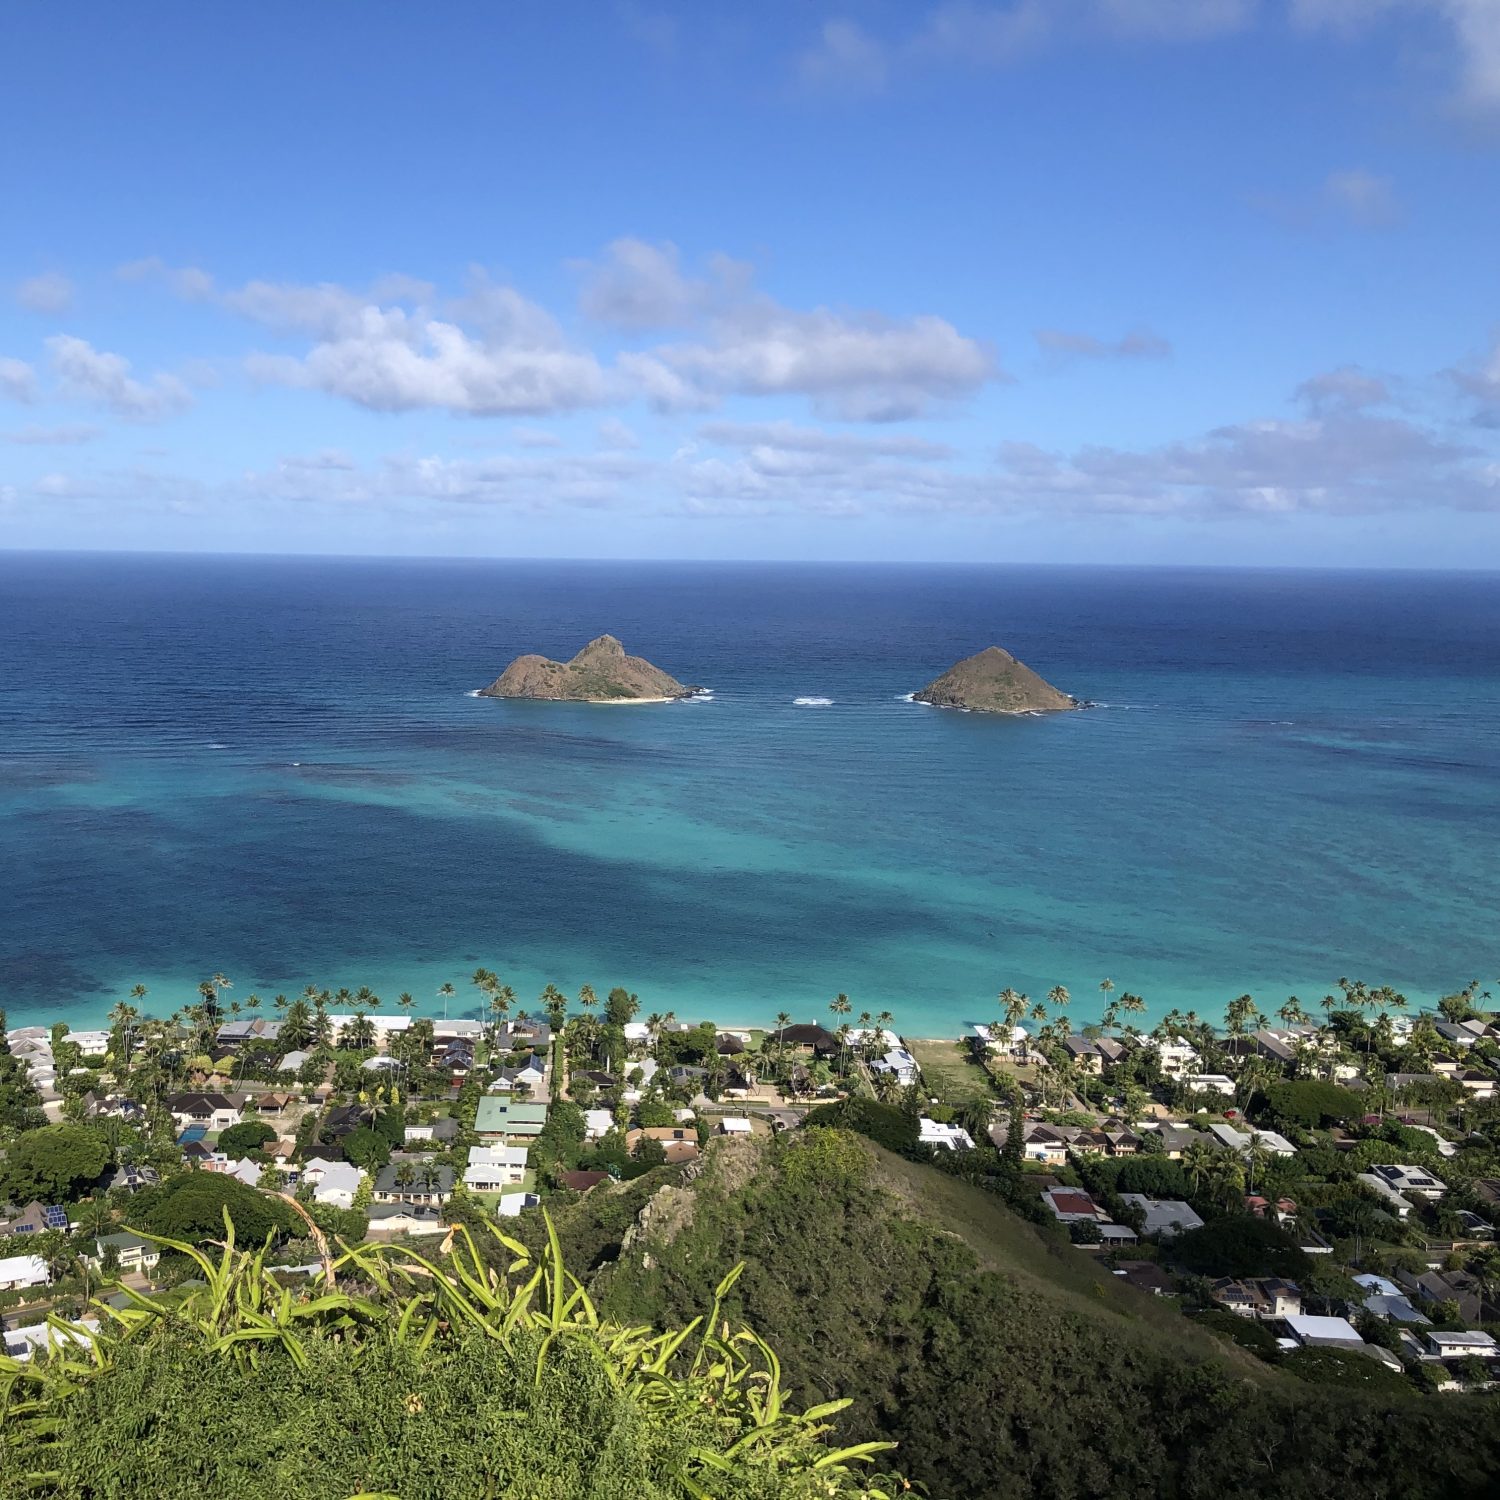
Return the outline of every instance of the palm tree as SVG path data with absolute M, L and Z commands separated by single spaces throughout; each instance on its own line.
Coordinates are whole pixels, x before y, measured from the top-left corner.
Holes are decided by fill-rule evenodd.
M 1218 1154 L 1218 1149 L 1206 1140 L 1192 1140 L 1185 1148 L 1182 1159 L 1183 1167 L 1197 1189 L 1208 1174 Z
M 1308 1024 L 1310 1017 L 1297 997 L 1293 995 L 1278 1009 L 1277 1015 L 1288 1027 Z
M 1002 990 L 997 998 L 1001 1008 L 1007 1030 L 1006 1041 L 1008 1045 L 1020 1018 L 1026 1014 L 1028 1002 L 1026 997 L 1010 986 Z
M 580 988 L 578 999 L 580 1005 L 586 1012 L 591 1011 L 597 1003 L 597 995 L 592 985 L 585 983 Z
M 876 1017 L 876 1024 L 880 1029 L 883 1039 L 887 1036 L 894 1037 L 894 1015 L 888 1010 L 882 1010 Z
M 397 1003 L 403 1013 L 409 1015 L 415 1004 L 414 997 L 408 992 L 401 992 L 398 996 Z
M 444 1019 L 448 1020 L 448 1002 L 456 993 L 454 986 L 449 982 L 445 982 L 438 987 L 437 996 L 443 1000 L 444 1006 Z
M 1055 985 L 1049 990 L 1046 998 L 1048 1003 L 1056 1010 L 1065 1009 L 1071 1001 L 1070 993 L 1067 988 L 1061 985 Z
M 284 1015 L 290 1003 L 288 997 L 283 993 L 278 993 L 273 1000 L 273 1007 L 280 1013 Z
M 789 1013 L 780 1010 L 775 1017 L 777 1032 L 777 1050 L 778 1062 L 784 1061 L 785 1051 L 784 1030 L 790 1024 L 792 1019 Z
M 1098 987 L 1106 1002 L 1107 1003 L 1111 994 L 1115 988 L 1114 982 L 1110 978 L 1106 977 L 1099 983 Z
M 1257 1132 L 1252 1132 L 1250 1143 L 1246 1147 L 1243 1153 L 1244 1164 L 1247 1170 L 1249 1192 L 1253 1193 L 1256 1179 L 1273 1161 L 1273 1154 L 1264 1143 L 1261 1135 Z

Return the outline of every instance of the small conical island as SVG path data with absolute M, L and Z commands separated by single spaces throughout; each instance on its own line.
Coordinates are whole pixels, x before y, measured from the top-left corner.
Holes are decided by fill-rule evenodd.
M 483 697 L 602 703 L 666 702 L 694 695 L 701 689 L 685 685 L 644 659 L 627 655 L 621 642 L 608 633 L 591 641 L 566 663 L 531 653 L 517 657 L 493 683 L 478 692 Z
M 913 696 L 915 701 L 941 707 L 981 712 L 1012 714 L 1037 714 L 1070 710 L 1088 706 L 1085 702 L 1058 690 L 1000 646 L 991 646 L 955 665 Z

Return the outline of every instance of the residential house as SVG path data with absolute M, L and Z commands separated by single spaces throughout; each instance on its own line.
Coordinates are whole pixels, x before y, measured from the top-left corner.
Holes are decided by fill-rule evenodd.
M 471 1149 L 463 1180 L 469 1190 L 479 1192 L 497 1192 L 507 1186 L 520 1184 L 524 1179 L 527 1168 L 528 1148 L 524 1146 L 499 1146 L 495 1147 L 475 1147 Z
M 372 1204 L 368 1217 L 368 1234 L 372 1239 L 389 1238 L 399 1235 L 445 1234 L 448 1227 L 442 1215 L 435 1208 L 415 1206 L 402 1202 Z
M 1226 1278 L 1215 1279 L 1210 1288 L 1210 1294 L 1217 1303 L 1240 1316 L 1261 1320 L 1283 1318 L 1300 1314 L 1302 1304 L 1300 1290 L 1296 1284 L 1279 1278 Z
M 196 1126 L 212 1131 L 221 1131 L 239 1122 L 243 1098 L 221 1093 L 187 1093 L 168 1097 L 165 1104 L 179 1131 Z
M 1270 1028 L 1261 1028 L 1250 1034 L 1257 1054 L 1285 1066 L 1293 1065 L 1297 1059 L 1297 1037 L 1292 1033 Z
M 1181 1080 L 1182 1085 L 1191 1091 L 1203 1093 L 1215 1093 L 1223 1096 L 1234 1097 L 1236 1086 L 1233 1080 L 1224 1074 L 1192 1074 L 1184 1076 Z
M 100 1322 L 98 1318 L 83 1318 L 69 1324 L 68 1330 L 62 1332 L 52 1323 L 42 1323 L 6 1330 L 3 1335 L 3 1353 L 18 1363 L 25 1363 L 31 1360 L 36 1352 L 49 1350 L 64 1343 L 82 1346 L 86 1341 L 86 1334 L 99 1332 Z
M 1366 1292 L 1361 1302 L 1364 1309 L 1384 1321 L 1413 1325 L 1428 1325 L 1431 1321 L 1413 1305 L 1394 1282 L 1375 1274 L 1361 1274 L 1352 1278 Z
M 256 1096 L 254 1103 L 257 1116 L 263 1119 L 283 1114 L 290 1106 L 298 1102 L 299 1095 L 287 1092 L 267 1092 Z
M 16 1255 L 0 1258 L 0 1292 L 29 1289 L 50 1284 L 51 1277 L 44 1259 L 36 1255 Z
M 589 1140 L 599 1140 L 615 1127 L 615 1117 L 613 1111 L 602 1108 L 592 1108 L 584 1111 L 585 1125 L 585 1138 Z
M 1136 1155 L 1141 1144 L 1139 1135 L 1127 1128 L 1121 1128 L 1118 1122 L 1106 1122 L 1102 1128 L 1081 1128 L 1071 1141 L 1071 1149 L 1078 1154 L 1092 1154 L 1113 1157 L 1123 1157 Z
M 1193 1141 L 1205 1139 L 1203 1134 L 1189 1125 L 1179 1122 L 1163 1122 L 1153 1126 L 1149 1125 L 1142 1128 L 1154 1129 L 1161 1142 L 1163 1155 L 1172 1160 L 1180 1160 L 1186 1149 Z
M 1482 1287 L 1475 1277 L 1465 1272 L 1428 1271 L 1419 1274 L 1403 1271 L 1396 1272 L 1396 1278 L 1420 1308 L 1449 1300 L 1457 1306 L 1459 1319 L 1469 1323 L 1485 1322 L 1486 1314 Z
M 546 1078 L 545 1061 L 540 1055 L 533 1053 L 520 1063 L 502 1067 L 490 1087 L 491 1091 L 512 1091 L 523 1090 L 533 1095 L 544 1092 Z
M 1085 1190 L 1070 1187 L 1056 1186 L 1047 1189 L 1041 1195 L 1056 1219 L 1062 1223 L 1088 1222 L 1095 1223 L 1107 1220 L 1108 1216 Z
M 1202 1227 L 1203 1221 L 1187 1203 L 1180 1200 L 1157 1199 L 1138 1193 L 1120 1194 L 1122 1201 L 1140 1210 L 1142 1217 L 1141 1233 L 1148 1237 L 1171 1238 L 1182 1232 Z
M 224 1153 L 214 1152 L 200 1164 L 202 1169 L 213 1173 L 232 1177 L 246 1186 L 253 1187 L 257 1186 L 263 1169 L 259 1163 L 248 1157 L 233 1159 Z
M 1228 1124 L 1217 1123 L 1208 1125 L 1208 1131 L 1221 1144 L 1244 1155 L 1254 1143 L 1276 1155 L 1295 1155 L 1296 1147 L 1283 1136 L 1274 1131 L 1257 1129 L 1252 1132 L 1240 1132 Z
M 512 1138 L 531 1139 L 541 1134 L 547 1118 L 547 1104 L 539 1102 L 519 1101 L 501 1096 L 487 1095 L 480 1099 L 476 1115 L 475 1130 L 482 1143 L 497 1144 Z
M 727 1136 L 749 1137 L 752 1133 L 752 1126 L 749 1117 L 725 1116 L 719 1120 L 719 1129 L 721 1133 Z
M 978 1052 L 993 1055 L 1007 1056 L 1017 1061 L 1024 1062 L 1029 1058 L 1030 1038 L 1025 1028 L 1019 1025 L 1007 1027 L 1002 1023 L 987 1024 L 979 1023 L 972 1026 L 973 1035 L 972 1044 Z
M 841 1050 L 841 1045 L 837 1037 L 819 1024 L 795 1024 L 780 1029 L 773 1034 L 778 1044 L 816 1056 L 837 1056 Z
M 277 1064 L 277 1072 L 297 1074 L 308 1061 L 311 1055 L 309 1051 L 301 1049 L 295 1049 L 286 1053 Z
M 869 1065 L 872 1072 L 887 1074 L 901 1087 L 913 1086 L 919 1079 L 920 1069 L 914 1056 L 904 1047 L 897 1046 L 890 1049 L 882 1056 L 871 1061 Z
M 1429 1352 L 1441 1359 L 1470 1358 L 1495 1359 L 1500 1351 L 1493 1336 L 1486 1332 L 1476 1331 L 1438 1332 L 1434 1331 L 1423 1335 Z
M 496 1208 L 497 1215 L 504 1217 L 518 1217 L 523 1210 L 538 1207 L 541 1201 L 539 1194 L 532 1192 L 522 1192 L 504 1195 L 500 1199 Z
M 950 1151 L 975 1149 L 975 1143 L 968 1131 L 958 1125 L 938 1122 L 922 1116 L 919 1120 L 919 1143 L 938 1149 L 945 1149 Z
M 314 1203 L 343 1209 L 352 1208 L 355 1196 L 364 1178 L 364 1173 L 356 1166 L 345 1161 L 313 1157 L 302 1166 L 301 1182 L 310 1186 Z
M 1080 1034 L 1068 1036 L 1062 1043 L 1062 1049 L 1073 1063 L 1080 1071 L 1093 1076 L 1101 1076 L 1103 1069 L 1103 1057 L 1094 1042 L 1087 1037 Z
M 637 1155 L 641 1143 L 647 1140 L 655 1140 L 662 1145 L 666 1160 L 670 1165 L 695 1160 L 699 1154 L 697 1130 L 690 1126 L 668 1127 L 633 1128 L 626 1133 L 626 1147 L 632 1156 Z
M 102 1268 L 107 1251 L 112 1247 L 117 1254 L 119 1271 L 123 1274 L 144 1273 L 154 1269 L 160 1260 L 161 1248 L 156 1243 L 127 1230 L 95 1237 L 95 1253 L 84 1257 L 97 1269 Z
M 1158 1054 L 1160 1068 L 1164 1077 L 1177 1078 L 1197 1071 L 1201 1059 L 1197 1049 L 1180 1036 L 1148 1037 L 1143 1040 L 1144 1044 L 1153 1048 Z
M 1095 1047 L 1104 1066 L 1109 1067 L 1121 1062 L 1127 1055 L 1129 1050 L 1122 1041 L 1114 1038 L 1102 1037 L 1094 1041 Z
M 1158 1263 L 1151 1261 L 1117 1261 L 1114 1273 L 1139 1290 L 1158 1296 L 1172 1295 L 1176 1289 L 1173 1279 Z
M 1069 1148 L 1077 1127 L 1060 1127 L 1038 1122 L 1027 1122 L 1023 1128 L 1023 1159 L 1051 1165 L 1063 1165 L 1066 1161 Z M 1008 1132 L 1006 1127 L 997 1123 L 991 1130 L 992 1139 L 996 1145 L 1003 1146 Z
M 1300 1346 L 1306 1348 L 1320 1348 L 1324 1347 L 1358 1349 L 1364 1347 L 1364 1341 L 1356 1330 L 1346 1319 L 1326 1316 L 1293 1315 L 1283 1319 L 1289 1335 Z
M 374 1180 L 373 1201 L 379 1204 L 395 1203 L 420 1206 L 441 1206 L 451 1198 L 455 1176 L 453 1168 L 446 1166 L 419 1166 L 392 1163 L 380 1169 Z
M 1462 1022 L 1436 1021 L 1433 1030 L 1447 1042 L 1458 1047 L 1466 1049 L 1471 1047 L 1484 1035 L 1485 1023 L 1471 1020 Z
M 66 1036 L 66 1040 L 78 1046 L 84 1056 L 97 1056 L 105 1053 L 110 1045 L 111 1033 L 107 1030 L 69 1030 Z
M 1298 1209 L 1295 1201 L 1285 1197 L 1277 1199 L 1273 1205 L 1267 1198 L 1260 1195 L 1251 1194 L 1244 1197 L 1244 1206 L 1247 1212 L 1258 1218 L 1274 1217 L 1279 1224 L 1285 1225 L 1296 1218 Z
M 1399 1220 L 1405 1220 L 1412 1211 L 1413 1205 L 1386 1180 L 1375 1172 L 1359 1173 L 1356 1180 L 1368 1188 L 1383 1201 L 1383 1206 Z
M 1454 1078 L 1469 1094 L 1478 1099 L 1485 1100 L 1493 1099 L 1496 1095 L 1497 1081 L 1494 1076 L 1471 1068 L 1464 1068 L 1453 1074 Z
M 147 1166 L 128 1164 L 107 1167 L 99 1180 L 99 1189 L 104 1192 L 118 1191 L 132 1193 L 148 1187 L 156 1186 L 160 1180 L 157 1169 Z
M 1409 1197 L 1419 1196 L 1435 1202 L 1447 1192 L 1447 1185 L 1422 1168 L 1410 1165 L 1374 1164 L 1371 1170 L 1398 1192 Z
M 69 1221 L 66 1209 L 58 1205 L 44 1205 L 33 1199 L 17 1213 L 0 1223 L 0 1237 L 18 1237 L 41 1232 L 47 1229 L 68 1229 Z
M 406 1126 L 404 1132 L 404 1143 L 408 1145 L 419 1143 L 430 1143 L 436 1145 L 450 1144 L 457 1138 L 460 1128 L 458 1120 L 448 1117 L 440 1117 L 430 1122 Z
M 279 1035 L 283 1023 L 278 1020 L 256 1017 L 252 1019 L 233 1020 L 220 1026 L 216 1034 L 216 1047 L 225 1050 L 233 1050 L 251 1041 L 274 1041 Z

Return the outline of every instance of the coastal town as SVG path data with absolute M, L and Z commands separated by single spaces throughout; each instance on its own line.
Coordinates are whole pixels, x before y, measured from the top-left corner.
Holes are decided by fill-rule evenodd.
M 1500 1378 L 1500 1028 L 1477 982 L 1414 1014 L 1398 992 L 1343 980 L 1314 1008 L 1291 998 L 1269 1014 L 1248 995 L 1230 1001 L 1216 1021 L 1174 1009 L 1145 1030 L 1146 1001 L 1103 981 L 1093 1023 L 1074 1029 L 1061 987 L 1039 1001 L 1008 988 L 962 1038 L 903 1038 L 892 1013 L 859 1012 L 840 994 L 820 1017 L 744 1029 L 650 1012 L 626 989 L 567 997 L 551 985 L 527 1008 L 496 974 L 479 969 L 462 994 L 445 984 L 441 1017 L 417 1015 L 410 994 L 388 1009 L 368 990 L 236 999 L 225 975 L 204 982 L 194 1003 L 153 1019 L 139 990 L 112 1008 L 105 1028 L 22 1026 L 5 1031 L 0 1061 L 0 1300 L 6 1361 L 21 1364 L 87 1334 L 135 1293 L 184 1283 L 195 1264 L 174 1245 L 220 1241 L 226 1209 L 245 1238 L 268 1237 L 291 1285 L 333 1243 L 443 1244 L 455 1225 L 495 1224 L 640 1181 L 678 1182 L 721 1145 L 834 1122 L 902 1155 L 994 1189 L 1047 1240 L 1093 1262 L 1121 1296 L 1158 1298 L 1262 1360 L 1345 1379 L 1394 1381 L 1427 1393 L 1491 1388 Z

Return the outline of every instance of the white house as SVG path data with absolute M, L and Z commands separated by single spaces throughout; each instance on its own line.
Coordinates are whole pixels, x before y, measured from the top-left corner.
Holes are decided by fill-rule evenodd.
M 67 1033 L 66 1040 L 77 1045 L 85 1055 L 96 1055 L 105 1053 L 110 1043 L 110 1032 L 105 1030 L 91 1030 L 71 1031 Z
M 51 1279 L 44 1258 L 34 1255 L 19 1255 L 0 1259 L 0 1291 L 20 1290 L 50 1284 Z
M 748 1136 L 752 1134 L 751 1120 L 747 1117 L 724 1116 L 719 1122 L 721 1133 L 730 1136 Z
M 600 1139 L 614 1127 L 615 1123 L 613 1112 L 602 1108 L 592 1108 L 584 1111 L 586 1139 L 595 1140 Z
M 1361 1348 L 1365 1342 L 1354 1327 L 1346 1319 L 1326 1316 L 1297 1315 L 1287 1317 L 1283 1320 L 1291 1337 L 1302 1347 L 1328 1347 Z
M 1467 1357 L 1494 1359 L 1500 1351 L 1492 1335 L 1478 1331 L 1461 1331 L 1457 1332 L 1429 1332 L 1425 1336 L 1430 1353 L 1444 1359 Z
M 919 1143 L 951 1150 L 971 1150 L 975 1148 L 974 1140 L 968 1131 L 957 1125 L 939 1123 L 922 1116 L 919 1120 Z
M 522 1183 L 527 1167 L 528 1148 L 523 1146 L 498 1146 L 494 1147 L 476 1147 L 471 1149 L 463 1180 L 469 1190 L 479 1192 L 497 1192 L 505 1187 Z
M 365 1175 L 359 1168 L 347 1162 L 314 1157 L 306 1162 L 302 1170 L 302 1181 L 311 1187 L 314 1203 L 345 1209 L 352 1208 L 355 1196 Z
M 21 1364 L 29 1361 L 38 1350 L 45 1351 L 65 1342 L 82 1345 L 86 1342 L 85 1333 L 97 1333 L 100 1324 L 97 1318 L 85 1318 L 69 1324 L 69 1331 L 61 1332 L 51 1324 L 43 1323 L 11 1329 L 4 1332 L 4 1353 Z
M 1228 1124 L 1216 1123 L 1208 1126 L 1209 1132 L 1223 1145 L 1242 1154 L 1246 1153 L 1254 1143 L 1277 1155 L 1294 1155 L 1297 1149 L 1290 1141 L 1275 1131 L 1257 1130 L 1251 1133 L 1240 1132 Z
M 1190 1074 L 1181 1079 L 1183 1086 L 1196 1092 L 1210 1092 L 1233 1098 L 1235 1091 L 1234 1081 L 1225 1074 Z
M 1168 1077 L 1176 1078 L 1192 1072 L 1198 1067 L 1200 1056 L 1196 1049 L 1180 1036 L 1161 1038 L 1146 1038 L 1145 1043 L 1157 1051 L 1162 1073 Z
M 869 1065 L 872 1072 L 885 1073 L 893 1077 L 898 1085 L 905 1087 L 915 1084 L 920 1076 L 920 1072 L 916 1059 L 906 1048 L 897 1046 L 888 1050 L 883 1057 L 875 1059 Z
M 1413 1204 L 1376 1173 L 1359 1173 L 1356 1180 L 1369 1188 L 1383 1200 L 1389 1212 L 1393 1212 L 1398 1219 L 1404 1220 L 1411 1213 Z
M 122 1231 L 96 1237 L 95 1254 L 84 1256 L 96 1269 L 102 1268 L 107 1249 L 113 1247 L 117 1253 L 119 1270 L 123 1273 L 137 1273 L 151 1270 L 159 1263 L 161 1252 L 159 1245 L 129 1231 Z
M 1422 1168 L 1409 1165 L 1386 1165 L 1374 1164 L 1371 1169 L 1372 1173 L 1383 1179 L 1391 1188 L 1408 1197 L 1414 1195 L 1433 1200 L 1440 1199 L 1447 1190 L 1447 1185 Z
M 500 1200 L 496 1209 L 497 1216 L 516 1217 L 525 1209 L 539 1206 L 541 1200 L 538 1194 L 529 1192 L 504 1195 Z

